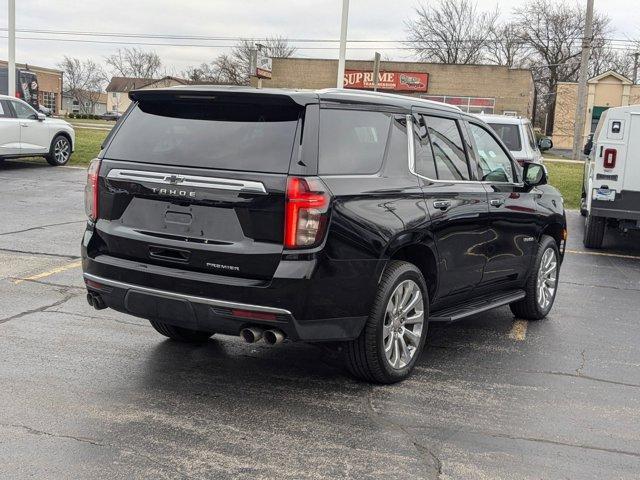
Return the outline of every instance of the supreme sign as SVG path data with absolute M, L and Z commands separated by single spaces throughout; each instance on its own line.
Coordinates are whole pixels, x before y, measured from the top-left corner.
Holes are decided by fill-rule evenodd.
M 393 72 L 385 71 L 379 73 L 378 86 L 378 90 L 407 91 L 417 91 L 426 92 L 428 87 L 429 74 L 416 72 Z M 345 70 L 344 87 L 355 89 L 374 89 L 373 72 L 368 71 L 350 70 Z

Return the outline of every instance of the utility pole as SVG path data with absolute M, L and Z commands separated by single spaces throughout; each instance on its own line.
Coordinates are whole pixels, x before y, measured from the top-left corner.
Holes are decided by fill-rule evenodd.
M 633 77 L 632 76 L 633 84 L 637 84 L 638 74 L 639 64 L 640 52 L 636 52 L 631 55 L 634 57 Z
M 381 55 L 379 52 L 375 52 L 374 58 L 373 75 L 373 87 L 374 91 L 377 91 L 379 82 L 380 67 Z
M 348 22 L 349 0 L 343 0 L 342 4 L 341 27 L 338 68 L 337 79 L 337 88 L 343 88 L 344 84 L 345 64 L 346 53 L 347 33 Z
M 15 52 L 15 0 L 8 0 L 8 74 L 8 95 L 15 97 L 16 77 Z
M 587 87 L 588 67 L 591 50 L 591 45 L 593 33 L 593 24 L 594 0 L 587 0 L 587 7 L 584 37 L 582 41 L 582 47 L 578 89 L 578 95 L 575 119 L 573 151 L 573 160 L 580 160 L 581 156 L 582 147 L 585 124 L 587 101 Z

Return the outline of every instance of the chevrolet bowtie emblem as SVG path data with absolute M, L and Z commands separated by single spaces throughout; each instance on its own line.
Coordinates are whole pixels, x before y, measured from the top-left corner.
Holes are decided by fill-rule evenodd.
M 163 180 L 168 183 L 171 184 L 175 185 L 184 182 L 185 178 L 185 177 L 177 175 L 168 175 L 170 176 L 165 176 Z

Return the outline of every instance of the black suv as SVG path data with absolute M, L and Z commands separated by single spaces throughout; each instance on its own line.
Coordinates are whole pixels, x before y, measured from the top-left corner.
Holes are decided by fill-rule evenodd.
M 391 383 L 409 375 L 423 347 L 429 322 L 449 322 L 507 304 L 518 318 L 543 319 L 553 306 L 566 237 L 566 222 L 561 194 L 547 183 L 543 165 L 526 164 L 523 171 L 488 125 L 454 107 L 410 97 L 343 90 L 303 91 L 191 86 L 130 92 L 132 105 L 110 133 L 98 158 L 89 166 L 86 196 L 88 223 L 82 243 L 83 268 L 89 304 L 147 318 L 159 333 L 182 342 L 204 342 L 215 333 L 241 336 L 248 342 L 280 343 L 284 340 L 339 344 L 352 374 L 369 381 Z

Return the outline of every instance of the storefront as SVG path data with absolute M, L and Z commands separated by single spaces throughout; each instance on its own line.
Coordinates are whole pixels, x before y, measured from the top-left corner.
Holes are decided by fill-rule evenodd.
M 24 70 L 35 73 L 37 77 L 37 82 L 38 100 L 39 104 L 51 109 L 54 114 L 60 113 L 62 98 L 62 84 L 63 72 L 59 70 L 25 64 L 16 64 L 16 68 L 20 70 Z M 0 68 L 7 68 L 8 64 L 5 60 L 0 60 Z
M 416 62 L 397 62 L 381 61 L 378 83 L 378 91 L 415 96 L 456 105 L 466 112 L 475 113 L 492 113 L 521 116 L 531 118 L 534 110 L 535 90 L 531 71 L 526 69 L 511 69 L 503 66 L 487 65 L 451 65 Z M 272 78 L 263 80 L 263 87 L 286 88 L 318 89 L 335 87 L 338 64 L 336 60 L 291 58 L 273 58 Z M 373 61 L 346 61 L 344 88 L 371 90 L 374 88 L 373 69 Z

